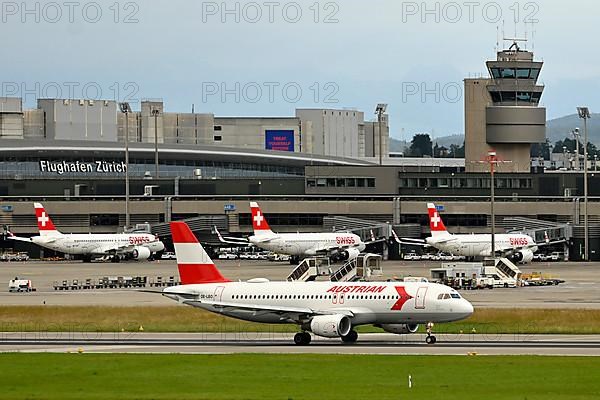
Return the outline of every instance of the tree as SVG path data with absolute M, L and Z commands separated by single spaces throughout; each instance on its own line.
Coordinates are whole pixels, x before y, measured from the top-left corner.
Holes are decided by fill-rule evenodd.
M 449 150 L 450 157 L 455 158 L 464 158 L 465 156 L 465 146 L 464 141 L 461 147 L 455 144 L 450 145 L 450 152 Z
M 410 157 L 414 157 L 433 156 L 432 151 L 432 142 L 429 134 L 416 134 L 412 139 L 410 147 L 408 151 Z
M 548 138 L 545 142 L 532 144 L 531 148 L 530 155 L 533 158 L 537 157 L 541 157 L 546 160 L 550 160 L 550 144 L 548 140 Z

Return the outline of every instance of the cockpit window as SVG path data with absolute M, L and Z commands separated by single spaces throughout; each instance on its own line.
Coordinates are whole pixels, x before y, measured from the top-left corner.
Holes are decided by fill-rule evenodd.
M 444 294 L 444 299 L 450 299 L 451 298 L 450 294 L 446 294 L 448 293 Z
M 450 295 L 452 296 L 451 297 L 455 299 L 459 299 L 462 297 L 458 294 L 454 293 Z

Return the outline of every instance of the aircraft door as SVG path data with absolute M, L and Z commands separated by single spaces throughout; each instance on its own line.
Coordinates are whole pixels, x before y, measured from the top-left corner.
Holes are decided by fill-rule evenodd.
M 223 286 L 219 286 L 217 287 L 216 287 L 214 292 L 213 301 L 217 302 L 221 302 L 222 300 L 222 294 L 224 290 L 225 287 Z
M 426 295 L 428 288 L 426 287 L 419 287 L 417 291 L 415 306 L 416 309 L 425 309 L 425 303 Z

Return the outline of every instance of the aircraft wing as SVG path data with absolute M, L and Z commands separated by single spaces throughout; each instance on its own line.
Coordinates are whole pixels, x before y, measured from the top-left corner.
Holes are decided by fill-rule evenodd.
M 252 311 L 257 315 L 261 313 L 277 314 L 281 315 L 282 320 L 289 320 L 295 322 L 317 315 L 326 315 L 341 314 L 351 318 L 355 316 L 355 313 L 348 309 L 315 310 L 315 309 L 301 307 L 269 306 L 253 304 L 243 304 L 231 302 L 217 302 L 206 300 L 199 300 L 196 295 L 188 293 L 162 293 L 168 297 L 171 295 L 178 296 L 182 298 L 181 302 L 190 305 L 203 305 L 212 307 L 217 312 L 240 310 Z
M 112 245 L 102 245 L 95 248 L 90 251 L 94 254 L 105 254 L 128 253 L 133 251 L 136 245 L 128 244 L 120 245 L 116 245 L 110 244 Z M 144 243 L 147 244 L 149 243 Z
M 337 250 L 345 250 L 357 247 L 357 245 L 336 245 L 332 246 L 329 246 L 317 248 L 315 249 L 315 253 L 326 254 L 333 252 Z
M 249 241 L 248 240 L 244 238 L 228 237 L 223 237 L 215 225 L 214 229 L 218 237 L 220 242 L 228 244 L 241 245 L 251 245 Z
M 374 233 L 373 230 L 370 230 L 370 240 L 363 242 L 367 245 L 370 244 L 383 242 L 387 242 L 387 238 L 383 237 L 377 238 Z
M 416 246 L 430 247 L 425 241 L 421 239 L 407 238 L 399 238 L 394 230 L 392 228 L 392 234 L 393 236 L 395 241 L 399 244 L 411 245 Z
M 31 243 L 31 238 L 21 237 L 16 236 L 10 232 L 7 232 L 7 234 L 6 238 L 12 240 L 18 241 L 27 242 Z
M 410 245 L 415 246 L 429 247 L 431 246 L 424 241 L 418 239 L 404 238 L 399 239 L 401 238 L 395 239 L 398 244 Z

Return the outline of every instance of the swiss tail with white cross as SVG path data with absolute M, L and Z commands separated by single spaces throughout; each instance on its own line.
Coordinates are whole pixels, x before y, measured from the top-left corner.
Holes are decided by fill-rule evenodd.
M 450 236 L 435 205 L 435 204 L 431 203 L 427 204 L 430 224 L 431 234 L 432 237 Z
M 252 223 L 255 236 L 276 236 L 271 230 L 268 223 L 261 210 L 259 206 L 256 202 L 251 202 L 250 205 L 252 217 Z
M 50 217 L 46 211 L 41 203 L 34 203 L 35 212 L 36 216 L 37 223 L 40 234 L 40 236 L 57 236 L 62 234 L 58 231 L 57 231 Z

